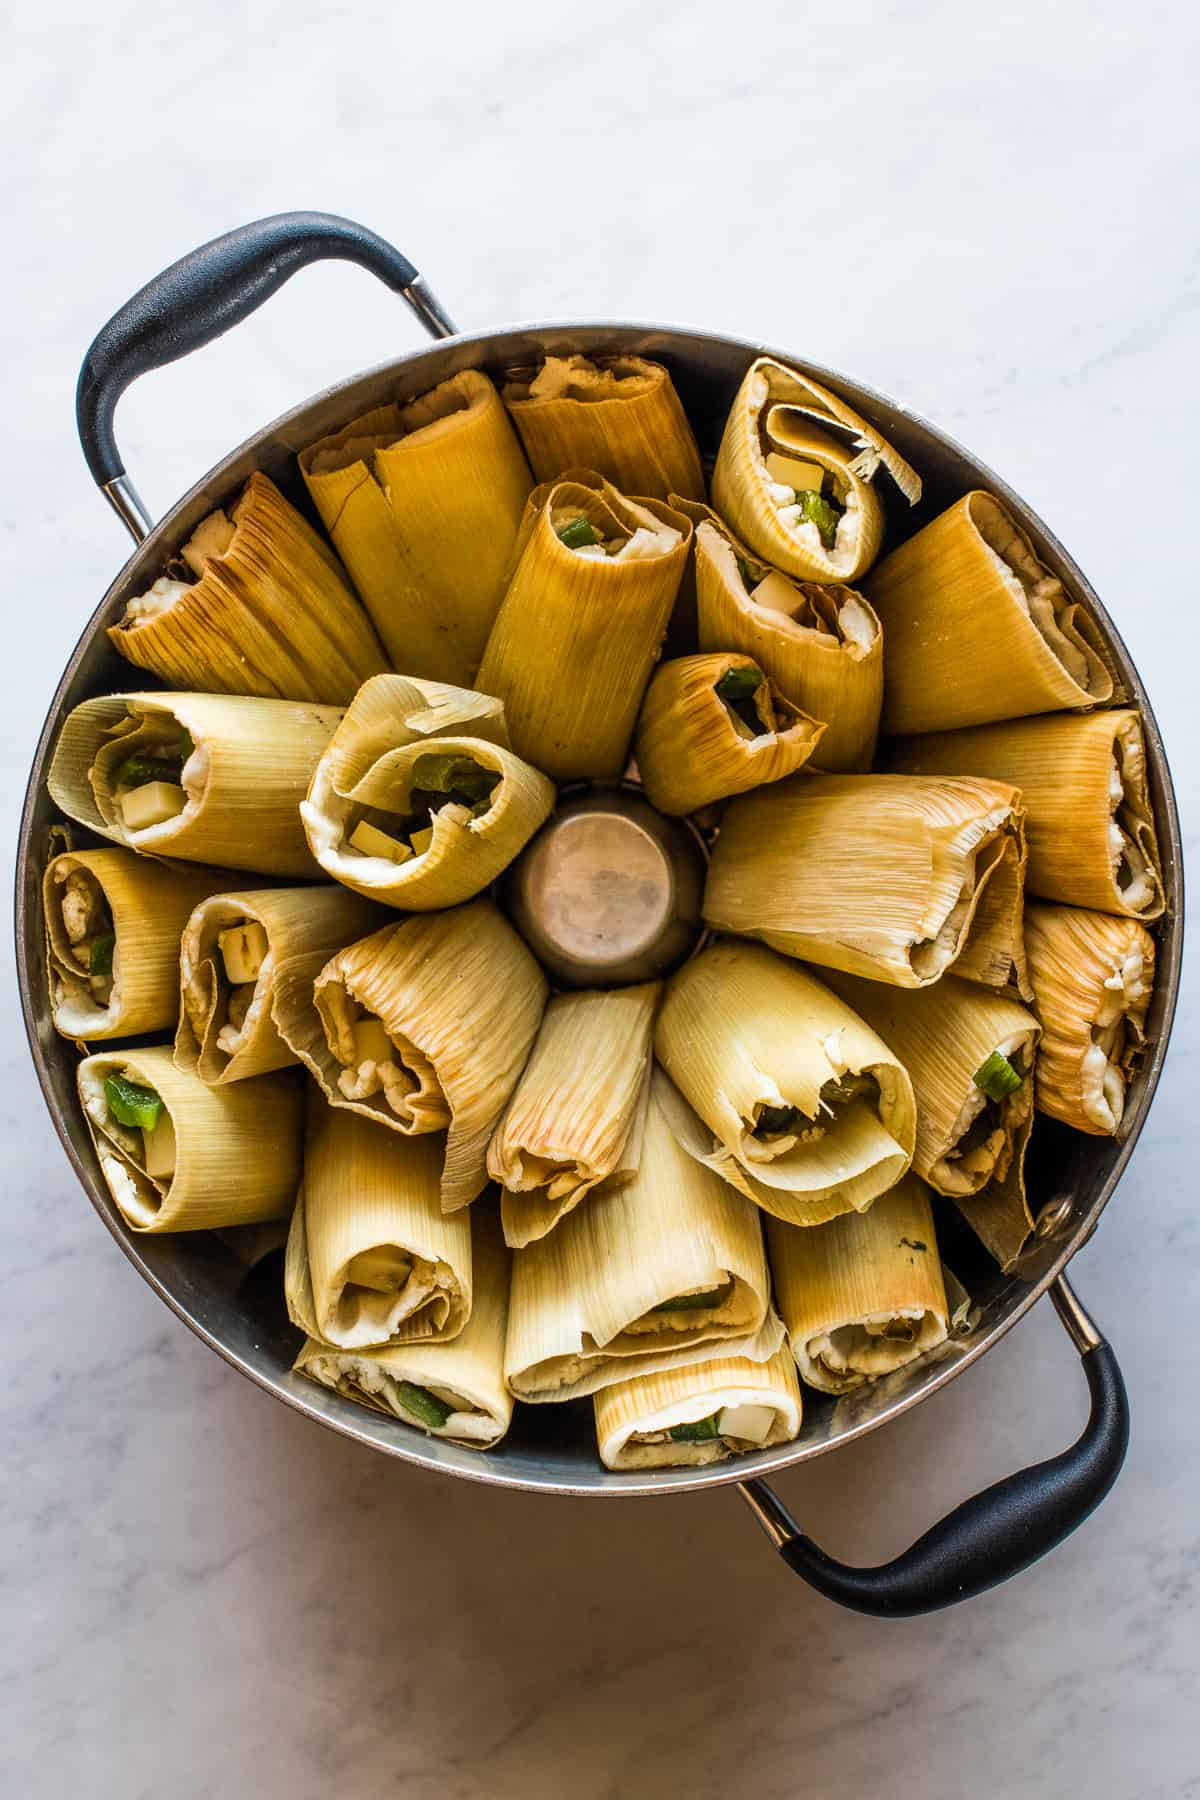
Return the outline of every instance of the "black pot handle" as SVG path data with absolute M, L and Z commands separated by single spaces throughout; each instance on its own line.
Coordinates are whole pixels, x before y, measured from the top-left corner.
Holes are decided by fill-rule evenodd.
M 857 1568 L 834 1561 L 804 1535 L 771 1490 L 761 1479 L 742 1482 L 740 1490 L 789 1567 L 817 1591 L 855 1611 L 883 1617 L 906 1617 L 932 1612 L 982 1593 L 1032 1564 L 1071 1534 L 1106 1496 L 1121 1469 L 1129 1438 L 1129 1411 L 1124 1383 L 1115 1356 L 1061 1275 L 1049 1293 L 1080 1354 L 1091 1397 L 1091 1414 L 1081 1437 L 1063 1454 L 1012 1475 L 961 1504 L 894 1561 L 874 1568 Z
M 83 453 L 96 482 L 138 542 L 152 524 L 124 469 L 112 427 L 121 393 L 141 374 L 174 361 L 217 338 L 252 313 L 300 268 L 319 260 L 336 259 L 358 263 L 403 297 L 433 337 L 453 336 L 455 327 L 412 263 L 382 238 L 351 220 L 319 212 L 289 212 L 268 217 L 230 231 L 182 257 L 128 300 L 98 333 L 84 358 L 76 393 L 77 424 Z

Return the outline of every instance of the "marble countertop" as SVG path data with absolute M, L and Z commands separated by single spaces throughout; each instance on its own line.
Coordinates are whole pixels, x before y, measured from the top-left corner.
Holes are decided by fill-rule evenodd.
M 1195 520 L 1198 489 L 1196 9 L 1179 4 L 956 5 L 612 4 L 604 14 L 543 3 L 437 11 L 294 0 L 219 13 L 68 0 L 47 14 L 26 10 L 7 38 L 5 613 L 7 641 L 0 789 L 8 854 L 33 741 L 61 665 L 127 545 L 87 478 L 72 435 L 72 383 L 90 335 L 132 289 L 187 248 L 241 221 L 298 204 L 357 215 L 410 253 L 465 329 L 519 317 L 620 316 L 694 323 L 780 343 L 892 392 L 969 444 L 1031 501 L 1085 567 L 1116 618 L 1155 700 L 1190 828 L 1200 740 L 1195 688 Z M 78 1190 L 38 1098 L 7 972 L 0 1025 L 4 1333 L 0 1787 L 36 1800 L 318 1796 L 483 1800 L 725 1794 L 859 1796 L 903 1784 L 927 1800 L 1075 1796 L 1159 1800 L 1200 1794 L 1196 1386 L 1200 1232 L 1194 1199 L 1197 1029 L 1191 982 L 1152 1119 L 1114 1203 L 1072 1274 L 1122 1358 L 1135 1418 L 1128 1466 L 1103 1509 L 1051 1559 L 991 1595 L 932 1620 L 885 1624 L 838 1612 L 782 1571 L 733 1490 L 616 1505 L 511 1495 L 396 1467 L 276 1406 L 205 1349 L 137 1281 Z M 979 1485 L 1065 1446 L 1085 1415 L 1079 1363 L 1045 1302 L 980 1365 L 895 1426 L 778 1483 L 805 1527 L 836 1555 L 886 1558 Z M 232 443 L 309 392 L 414 343 L 411 317 L 359 270 L 309 270 L 229 339 L 139 384 L 120 407 L 119 440 L 144 499 L 160 511 Z

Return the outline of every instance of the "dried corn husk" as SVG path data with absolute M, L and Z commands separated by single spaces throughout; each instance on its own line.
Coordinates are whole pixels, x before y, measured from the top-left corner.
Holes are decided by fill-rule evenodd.
M 410 675 L 469 685 L 502 596 L 522 510 L 533 482 L 513 429 L 493 383 L 482 372 L 465 369 L 412 401 L 379 407 L 305 450 L 298 461 L 310 495 L 359 592 L 394 665 Z
M 158 580 L 148 594 L 130 601 L 124 617 L 107 631 L 121 655 L 177 688 L 336 704 L 347 704 L 363 681 L 388 667 L 386 656 L 337 559 L 267 476 L 255 473 L 227 514 L 220 509 L 203 521 L 180 555 L 196 578 L 191 584 L 171 576 Z
M 694 566 L 698 642 L 702 650 L 735 649 L 753 657 L 788 701 L 827 726 L 815 756 L 815 765 L 832 773 L 869 770 L 874 754 L 883 690 L 883 636 L 876 615 L 860 593 L 843 585 L 794 580 L 770 566 L 740 542 L 714 513 L 692 507 L 688 512 L 696 526 Z
M 67 851 L 52 858 L 43 877 L 43 904 L 47 935 L 47 969 L 54 1026 L 66 1037 L 96 1041 L 163 1030 L 175 1024 L 179 1005 L 178 959 L 180 934 L 193 907 L 207 895 L 230 884 L 230 870 L 169 868 L 121 849 Z M 111 986 L 107 996 L 72 952 L 73 932 L 66 921 L 69 912 L 76 942 L 82 947 L 103 930 L 114 935 Z
M 951 1323 L 928 1190 L 911 1174 L 864 1213 L 845 1216 L 808 1232 L 771 1220 L 768 1225 L 769 1254 L 779 1303 L 797 1366 L 805 1382 L 824 1393 L 843 1394 L 907 1364 L 946 1340 Z
M 573 467 L 595 469 L 624 493 L 666 499 L 673 490 L 699 501 L 705 492 L 699 450 L 668 371 L 658 362 L 630 355 L 592 357 L 576 355 L 547 357 L 538 368 L 515 373 L 501 390 L 538 482 L 551 481 Z
M 295 1371 L 351 1400 L 437 1436 L 484 1450 L 501 1441 L 511 1421 L 513 1403 L 505 1385 L 502 1370 L 509 1297 L 509 1257 L 492 1207 L 474 1207 L 471 1216 L 473 1291 L 470 1315 L 460 1332 L 449 1340 L 398 1343 L 379 1350 L 332 1349 L 309 1338 L 294 1363 Z M 401 1383 L 412 1383 L 439 1398 L 466 1402 L 437 1427 L 426 1426 L 403 1407 Z
M 927 986 L 955 964 L 986 985 L 1026 987 L 1020 924 L 1024 863 L 1020 797 L 1015 788 L 986 780 L 901 778 L 885 775 L 802 776 L 736 799 L 726 807 L 706 881 L 704 919 L 716 929 L 762 940 L 784 954 L 902 986 Z
M 913 1168 L 936 1190 L 951 1197 L 981 1240 L 1006 1269 L 1018 1258 L 1033 1226 L 1026 1204 L 1023 1165 L 1033 1114 L 1033 1067 L 1040 1029 L 1035 1016 L 1015 1001 L 949 975 L 930 987 L 915 993 L 839 974 L 830 976 L 831 984 L 882 1036 L 911 1075 L 917 1106 L 917 1129 Z M 998 1103 L 989 1102 L 973 1078 L 995 1051 L 1000 1051 L 1025 1078 L 1017 1091 Z M 959 1146 L 981 1119 L 991 1125 L 981 1146 L 961 1152 Z
M 53 755 L 47 782 L 52 799 L 68 816 L 110 840 L 145 853 L 283 876 L 313 878 L 319 873 L 305 841 L 298 810 L 320 754 L 342 715 L 336 708 L 258 698 L 192 693 L 127 693 L 89 699 L 68 714 Z M 182 766 L 181 782 L 187 802 L 179 815 L 137 831 L 126 828 L 112 780 L 126 757 L 178 742 L 182 733 L 189 734 L 195 747 Z
M 276 970 L 293 959 L 304 959 L 311 984 L 336 950 L 366 934 L 385 918 L 382 910 L 337 886 L 230 891 L 228 881 L 222 892 L 205 898 L 184 923 L 175 963 L 178 1015 L 174 1052 L 177 1065 L 213 1085 L 229 1083 L 295 1064 L 300 1059 L 283 1040 L 276 1025 Z M 269 947 L 241 1020 L 228 1018 L 232 991 L 218 943 L 220 933 L 244 921 L 262 925 Z
M 652 1023 L 662 985 L 653 982 L 613 991 L 564 993 L 550 1000 L 529 1060 L 489 1145 L 487 1171 L 502 1187 L 502 1220 L 507 1244 L 519 1248 L 547 1234 L 602 1181 L 631 1180 L 639 1164 L 650 1073 Z
M 378 1129 L 351 1113 L 329 1107 L 311 1090 L 302 1189 L 297 1198 L 288 1245 L 285 1286 L 290 1318 L 309 1338 L 334 1347 L 356 1349 L 457 1337 L 470 1314 L 472 1303 L 472 1260 L 470 1214 L 445 1216 L 440 1208 L 441 1141 L 428 1136 L 405 1139 Z
M 613 1470 L 708 1465 L 748 1451 L 770 1448 L 795 1439 L 800 1431 L 802 1403 L 794 1360 L 785 1347 L 758 1365 L 744 1358 L 726 1358 L 623 1380 L 595 1393 L 594 1404 L 598 1449 L 604 1465 Z M 670 1428 L 715 1417 L 719 1428 L 724 1410 L 749 1408 L 767 1409 L 773 1417 L 766 1435 L 755 1443 L 726 1435 L 694 1441 L 674 1441 L 669 1437 Z
M 673 1083 L 711 1135 L 703 1139 L 667 1091 L 663 1094 L 667 1115 L 683 1147 L 767 1211 L 798 1225 L 815 1225 L 849 1210 L 862 1210 L 903 1175 L 912 1159 L 917 1124 L 912 1088 L 906 1069 L 883 1041 L 834 994 L 800 968 L 751 943 L 724 942 L 700 952 L 671 978 L 655 1029 L 655 1053 Z M 763 1109 L 797 1108 L 802 1117 L 768 1136 L 754 1135 Z
M 921 479 L 890 445 L 852 409 L 811 379 L 769 357 L 759 357 L 749 367 L 727 418 L 712 478 L 712 502 L 732 530 L 771 565 L 803 580 L 854 581 L 873 563 L 883 537 L 884 511 L 873 481 L 881 464 L 911 505 L 921 497 Z M 768 469 L 766 458 L 773 453 L 822 470 L 845 508 L 832 547 L 826 547 L 814 523 L 791 524 L 779 507 L 784 488 Z
M 385 928 L 337 953 L 314 982 L 288 962 L 277 971 L 277 1022 L 286 1041 L 316 1077 L 328 1101 L 407 1134 L 448 1131 L 440 1200 L 447 1213 L 472 1202 L 486 1184 L 486 1147 L 519 1076 L 537 1034 L 546 998 L 546 983 L 532 955 L 490 901 L 481 899 L 442 913 L 415 916 Z M 381 1021 L 393 1046 L 387 1064 L 357 1054 L 353 1026 L 357 1017 Z
M 1155 960 L 1154 940 L 1138 921 L 1066 906 L 1032 903 L 1025 910 L 1025 930 L 1030 976 L 1043 1032 L 1036 1066 L 1035 1103 L 1038 1109 L 1083 1132 L 1111 1136 L 1119 1130 L 1124 1110 L 1126 1083 L 1144 1045 L 1145 1018 L 1153 987 Z
M 1164 900 L 1161 865 L 1148 787 L 1143 733 L 1139 715 L 1129 708 L 1087 714 L 1015 721 L 904 741 L 892 746 L 894 764 L 923 773 L 984 775 L 1020 788 L 1028 843 L 1027 887 L 1032 895 L 1151 921 L 1162 915 Z
M 478 686 L 503 700 L 514 749 L 554 779 L 617 779 L 623 770 L 642 697 L 663 638 L 690 545 L 691 523 L 658 500 L 629 500 L 599 476 L 548 483 L 532 495 L 517 564 L 479 668 Z M 626 561 L 620 554 L 595 558 L 565 546 L 556 530 L 575 518 L 586 518 L 602 539 L 646 552 Z
M 286 1216 L 291 1210 L 301 1170 L 302 1087 L 293 1072 L 266 1075 L 230 1088 L 213 1089 L 175 1066 L 169 1046 L 107 1051 L 84 1058 L 77 1071 L 80 1098 L 106 1183 L 128 1227 L 139 1232 L 185 1231 L 245 1225 Z M 173 1177 L 157 1179 L 145 1173 L 143 1132 L 119 1124 L 110 1114 L 104 1090 L 105 1078 L 115 1072 L 158 1093 L 174 1130 L 176 1162 Z
M 890 554 L 872 572 L 865 589 L 882 622 L 887 640 L 883 729 L 902 734 L 947 730 L 997 720 L 1108 702 L 1114 686 L 1096 627 L 1083 606 L 1071 599 L 1038 558 L 1029 541 L 994 498 L 978 490 L 968 494 Z
M 642 706 L 634 742 L 634 754 L 647 796 L 658 810 L 681 817 L 721 799 L 794 773 L 815 753 L 826 728 L 790 704 L 750 657 L 736 653 L 718 652 L 665 662 L 652 679 Z M 715 690 L 728 671 L 741 668 L 752 670 L 761 682 L 749 702 L 761 721 L 757 734 L 752 731 Z
M 510 1389 L 518 1398 L 535 1402 L 561 1401 L 592 1392 L 624 1377 L 707 1360 L 716 1354 L 745 1356 L 762 1363 L 781 1346 L 782 1328 L 769 1307 L 769 1287 L 758 1215 L 749 1201 L 679 1150 L 657 1100 L 658 1076 L 653 1080 L 638 1172 L 627 1184 L 602 1187 L 547 1236 L 515 1252 L 505 1371 Z M 712 1296 L 712 1304 L 693 1309 L 661 1311 L 663 1303 L 685 1295 Z

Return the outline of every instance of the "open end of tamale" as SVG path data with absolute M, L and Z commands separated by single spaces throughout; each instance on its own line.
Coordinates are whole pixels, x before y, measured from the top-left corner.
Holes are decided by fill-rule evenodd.
M 341 1066 L 337 1087 L 347 1100 L 362 1101 L 377 1097 L 409 1131 L 428 1132 L 443 1129 L 450 1123 L 450 1110 L 432 1062 L 411 1041 L 392 1031 L 337 979 L 317 984 L 314 997 L 330 1052 Z
M 1089 617 L 1066 593 L 1060 580 L 1049 572 L 1035 554 L 1031 544 L 993 497 L 979 490 L 966 497 L 967 511 L 1008 590 L 1027 614 L 1047 646 L 1082 692 L 1100 702 L 1112 697 L 1112 680 L 1104 661 L 1100 639 Z
M 51 944 L 58 955 L 58 965 L 53 974 L 56 1012 L 63 1009 L 71 1016 L 79 1015 L 82 1023 L 89 1012 L 108 1012 L 117 995 L 120 978 L 120 952 L 113 920 L 102 884 L 88 868 L 60 862 L 53 872 L 58 901 L 46 909 L 47 926 Z

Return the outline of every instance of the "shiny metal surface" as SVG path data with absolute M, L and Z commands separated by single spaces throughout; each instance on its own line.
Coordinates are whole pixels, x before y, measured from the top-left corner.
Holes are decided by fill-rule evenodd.
M 104 485 L 100 489 L 137 544 L 142 542 L 153 528 L 153 519 L 128 475 L 124 473 Z
M 1101 1332 L 1084 1308 L 1065 1274 L 1060 1274 L 1050 1289 L 1050 1297 L 1060 1319 L 1081 1355 L 1096 1349 L 1105 1341 Z
M 700 839 L 686 824 L 657 813 L 639 792 L 626 784 L 617 788 L 580 791 L 566 795 L 510 871 L 501 891 L 510 917 L 557 985 L 574 988 L 612 987 L 650 980 L 670 972 L 688 956 L 702 935 L 701 905 L 706 859 Z
M 55 693 L 33 761 L 21 827 L 16 896 L 18 970 L 23 1011 L 39 1079 L 63 1145 L 94 1206 L 132 1264 L 199 1336 L 263 1388 L 329 1427 L 408 1462 L 475 1480 L 547 1492 L 584 1495 L 658 1494 L 755 1479 L 824 1453 L 894 1418 L 958 1374 L 1016 1324 L 1095 1228 L 1145 1122 L 1164 1057 L 1178 991 L 1182 946 L 1182 852 L 1177 812 L 1165 752 L 1148 698 L 1119 635 L 1087 579 L 1035 513 L 993 472 L 939 430 L 870 389 L 778 347 L 651 325 L 601 323 L 524 325 L 459 338 L 415 352 L 317 395 L 234 450 L 170 510 L 126 563 L 86 626 Z M 488 1456 L 416 1435 L 397 1422 L 355 1407 L 289 1373 L 296 1340 L 282 1309 L 278 1270 L 250 1271 L 228 1243 L 211 1237 L 132 1238 L 113 1209 L 75 1105 L 73 1049 L 55 1034 L 49 1020 L 38 892 L 50 828 L 57 820 L 44 786 L 48 755 L 65 713 L 86 696 L 127 686 L 130 673 L 103 636 L 130 596 L 148 586 L 206 513 L 227 500 L 254 469 L 264 469 L 307 511 L 294 463 L 298 449 L 383 401 L 412 397 L 467 366 L 502 370 L 546 352 L 624 351 L 658 357 L 670 367 L 706 456 L 714 454 L 725 414 L 750 359 L 764 351 L 800 366 L 867 416 L 922 471 L 927 491 L 919 509 L 889 522 L 893 538 L 914 529 L 974 485 L 988 488 L 1010 508 L 1047 563 L 1093 611 L 1124 693 L 1145 717 L 1148 764 L 1164 859 L 1168 912 L 1159 933 L 1157 985 L 1149 1020 L 1150 1050 L 1130 1089 L 1120 1140 L 1084 1137 L 1039 1118 L 1030 1149 L 1029 1184 L 1032 1209 L 1069 1196 L 1074 1212 L 1068 1235 L 1036 1243 L 1014 1275 L 957 1265 L 981 1307 L 975 1330 L 862 1394 L 834 1403 L 809 1395 L 798 1442 L 711 1467 L 640 1473 L 606 1472 L 595 1457 L 588 1403 L 519 1409 L 510 1439 Z M 959 1262 L 971 1245 L 955 1241 L 952 1255 Z
M 401 290 L 404 297 L 421 323 L 433 338 L 440 339 L 456 335 L 458 329 L 422 276 L 418 276 L 406 289 Z

